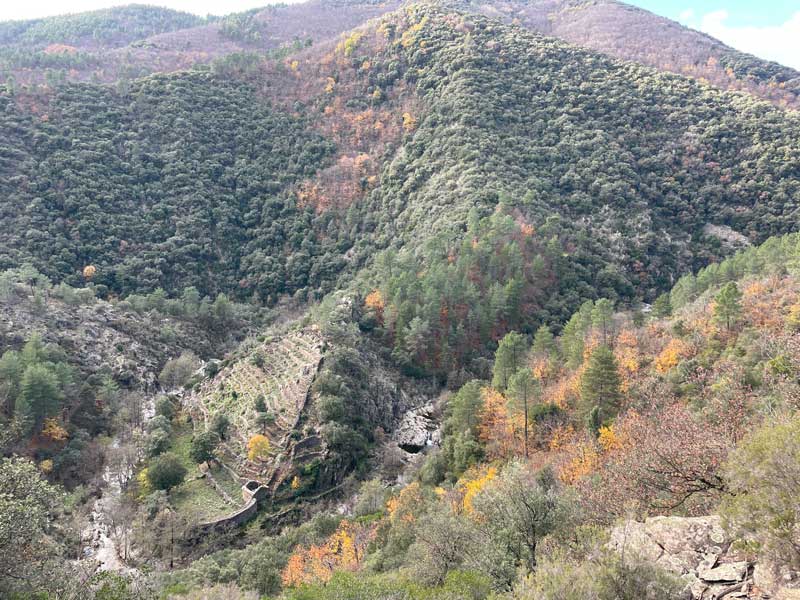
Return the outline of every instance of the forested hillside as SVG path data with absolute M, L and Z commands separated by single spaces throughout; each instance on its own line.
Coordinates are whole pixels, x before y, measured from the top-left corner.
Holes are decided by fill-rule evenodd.
M 280 293 L 294 293 L 316 279 L 316 288 L 336 275 L 323 265 L 340 263 L 339 254 L 326 256 L 325 242 L 313 236 L 314 212 L 297 206 L 290 193 L 291 185 L 314 173 L 327 161 L 333 147 L 311 131 L 303 118 L 269 108 L 248 88 L 203 72 L 141 79 L 121 94 L 101 86 L 67 86 L 33 113 L 20 107 L 13 97 L 2 97 L 2 136 L 11 143 L 2 147 L 3 240 L 2 267 L 7 268 L 30 261 L 56 281 L 78 282 L 86 264 L 97 268 L 96 281 L 115 293 L 150 292 L 160 287 L 175 295 L 190 285 L 214 296 L 219 290 L 247 298 L 256 293 L 264 302 Z M 310 276 L 313 260 L 318 265 Z
M 320 518 L 239 550 L 214 553 L 164 579 L 174 593 L 201 588 L 221 592 L 223 582 L 283 598 L 478 598 L 541 599 L 703 598 L 732 589 L 753 589 L 748 598 L 762 598 L 783 587 L 765 574 L 797 555 L 783 524 L 797 519 L 796 505 L 781 491 L 793 489 L 798 457 L 796 445 L 798 384 L 798 236 L 779 237 L 684 278 L 648 312 L 617 312 L 609 299 L 587 302 L 571 317 L 558 337 L 542 326 L 533 337 L 513 332 L 503 337 L 486 380 L 471 380 L 447 398 L 441 448 L 433 448 L 413 480 L 391 487 L 376 479 L 363 482 L 350 517 L 327 522 Z M 612 527 L 619 519 L 670 516 L 669 520 L 646 521 L 647 532 L 666 541 L 663 548 L 651 548 L 641 530 Z M 753 587 L 752 561 L 761 564 L 760 587 Z M 750 541 L 746 551 L 730 544 L 738 535 Z M 703 517 L 718 510 L 725 518 Z
M 794 115 L 745 98 L 722 94 L 688 80 L 609 60 L 514 27 L 479 18 L 449 15 L 423 6 L 407 10 L 389 32 L 425 107 L 413 132 L 382 173 L 380 185 L 361 202 L 360 227 L 371 233 L 366 239 L 379 248 L 391 247 L 374 265 L 363 291 L 371 292 L 370 281 L 381 297 L 383 325 L 398 354 L 446 373 L 511 328 L 532 332 L 540 322 L 560 323 L 587 297 L 607 297 L 622 301 L 651 300 L 679 275 L 731 251 L 730 247 L 797 228 L 799 155 L 793 142 L 800 120 Z
M 681 74 L 711 83 L 724 89 L 743 90 L 780 105 L 797 109 L 800 105 L 800 73 L 793 69 L 740 52 L 703 33 L 684 27 L 677 23 L 617 0 L 603 0 L 588 2 L 581 0 L 540 0 L 533 2 L 499 2 L 493 5 L 477 5 L 478 10 L 493 16 L 503 16 L 540 32 L 626 60 L 631 60 L 669 72 Z
M 790 598 L 800 587 L 798 406 L 800 373 L 800 113 L 793 111 L 795 72 L 734 51 L 700 34 L 614 1 L 543 0 L 526 3 L 425 2 L 412 4 L 319 0 L 204 19 L 153 7 L 135 6 L 0 26 L 0 125 L 0 596 L 17 600 L 203 598 L 310 600 L 685 600 Z
M 800 130 L 798 117 L 742 97 L 727 96 L 690 81 L 617 62 L 489 20 L 418 6 L 393 16 L 350 39 L 316 74 L 321 87 L 307 91 L 304 105 L 269 86 L 292 114 L 270 108 L 258 92 L 275 76 L 257 64 L 243 74 L 253 86 L 236 84 L 236 70 L 155 77 L 139 81 L 120 91 L 89 85 L 70 86 L 45 99 L 7 96 L 3 99 L 6 186 L 3 212 L 13 225 L 3 232 L 3 267 L 31 260 L 47 275 L 74 282 L 87 263 L 99 267 L 98 280 L 119 294 L 163 288 L 175 293 L 192 284 L 205 293 L 223 292 L 273 303 L 280 294 L 327 292 L 343 267 L 342 252 L 356 242 L 356 267 L 369 259 L 377 247 L 409 245 L 447 254 L 455 251 L 472 210 L 474 218 L 487 217 L 499 204 L 538 248 L 538 277 L 548 271 L 560 288 L 525 313 L 534 319 L 560 319 L 588 294 L 650 299 L 679 273 L 725 253 L 723 242 L 707 233 L 709 225 L 721 226 L 742 242 L 792 230 L 796 221 L 798 156 L 791 143 Z M 311 109 L 342 104 L 364 116 L 382 106 L 398 109 L 387 118 L 403 123 L 405 138 L 350 212 L 315 211 L 303 202 L 297 186 L 331 161 L 334 135 Z M 417 97 L 414 115 L 390 99 L 398 86 Z M 542 255 L 548 243 L 559 260 Z M 353 79 L 356 86 L 335 85 Z

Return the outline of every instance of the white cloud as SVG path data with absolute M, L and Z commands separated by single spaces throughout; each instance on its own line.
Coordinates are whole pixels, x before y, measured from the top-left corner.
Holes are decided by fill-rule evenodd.
M 688 24 L 695 22 L 695 12 L 693 9 L 689 8 L 680 13 L 679 18 L 680 23 Z
M 0 0 L 0 21 L 36 18 L 60 14 L 81 12 L 122 5 L 130 4 L 133 0 L 29 0 L 25 2 L 15 2 L 11 0 Z M 193 13 L 203 16 L 209 14 L 220 15 L 247 10 L 253 8 L 265 6 L 280 0 L 147 0 L 140 3 L 154 4 Z M 288 0 L 289 4 L 300 0 Z
M 795 68 L 800 70 L 800 12 L 796 13 L 781 25 L 757 27 L 753 26 L 734 27 L 727 24 L 730 15 L 727 11 L 721 10 L 704 15 L 700 22 L 699 29 L 708 34 L 739 50 Z

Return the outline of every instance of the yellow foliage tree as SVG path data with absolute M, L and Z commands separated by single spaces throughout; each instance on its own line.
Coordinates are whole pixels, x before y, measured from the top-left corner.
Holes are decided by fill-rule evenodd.
M 690 348 L 685 342 L 674 337 L 656 358 L 654 363 L 657 371 L 662 374 L 666 373 L 677 365 L 684 358 L 688 357 L 690 353 Z
M 639 371 L 641 358 L 637 336 L 631 330 L 623 330 L 618 336 L 614 348 L 614 352 L 621 377 L 623 391 L 627 391 L 633 376 Z
M 592 473 L 596 470 L 600 463 L 600 455 L 596 444 L 588 439 L 575 446 L 572 451 L 570 459 L 563 465 L 559 472 L 559 476 L 562 481 L 567 484 L 572 484 Z
M 603 451 L 607 453 L 619 450 L 625 447 L 625 436 L 618 433 L 613 425 L 600 427 L 598 434 L 598 442 Z
M 96 267 L 92 265 L 88 265 L 84 267 L 83 271 L 83 275 L 84 279 L 89 280 L 93 278 L 95 276 L 96 272 Z
M 487 456 L 489 459 L 506 458 L 513 455 L 519 447 L 520 438 L 518 429 L 519 421 L 514 419 L 509 413 L 506 398 L 499 392 L 489 387 L 482 389 L 483 404 L 478 430 L 480 439 L 485 443 Z
M 248 459 L 251 461 L 264 460 L 269 457 L 271 450 L 271 445 L 268 438 L 261 434 L 255 434 L 250 439 L 247 444 Z
M 400 523 L 413 523 L 416 519 L 416 511 L 423 501 L 422 491 L 418 482 L 414 482 L 403 488 L 397 496 L 391 497 L 387 503 L 387 511 L 389 518 L 393 525 Z
M 52 418 L 47 418 L 44 422 L 42 430 L 42 435 L 47 438 L 53 441 L 65 441 L 68 437 L 68 433 L 65 428 L 60 425 L 56 419 Z
M 476 495 L 482 491 L 497 475 L 497 469 L 494 467 L 486 467 L 467 473 L 459 483 L 459 488 L 462 494 L 461 507 L 466 514 L 473 515 L 474 511 L 473 501 Z
M 412 132 L 416 129 L 417 125 L 417 119 L 413 115 L 406 111 L 403 115 L 403 127 L 406 132 Z

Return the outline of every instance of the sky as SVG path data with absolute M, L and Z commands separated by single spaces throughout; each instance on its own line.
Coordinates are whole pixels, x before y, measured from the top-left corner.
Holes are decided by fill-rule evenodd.
M 800 70 L 800 0 L 625 0 L 630 3 L 680 22 L 685 25 L 709 34 L 737 49 L 768 59 L 777 61 Z M 6 20 L 34 18 L 67 12 L 79 12 L 128 3 L 134 0 L 28 0 L 24 1 L 0 0 L 0 21 Z M 135 0 L 142 3 L 152 3 L 202 15 L 231 13 L 266 5 L 270 0 Z M 297 0 L 283 0 L 290 3 Z
M 800 70 L 800 0 L 626 0 L 630 3 L 680 22 L 685 25 L 704 32 L 739 50 L 787 65 Z

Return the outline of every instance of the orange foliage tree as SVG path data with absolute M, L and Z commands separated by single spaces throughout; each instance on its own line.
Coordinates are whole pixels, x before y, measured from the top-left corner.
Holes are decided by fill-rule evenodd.
M 42 431 L 42 436 L 43 436 L 53 441 L 65 441 L 69 436 L 65 428 L 59 424 L 57 420 L 53 418 L 48 418 L 44 420 Z
M 654 363 L 657 371 L 662 374 L 666 373 L 679 364 L 682 359 L 689 357 L 691 353 L 691 349 L 687 343 L 677 338 L 673 338 L 656 358 Z
M 360 569 L 369 543 L 375 537 L 375 527 L 358 524 L 348 521 L 342 521 L 336 531 L 322 544 L 306 547 L 298 546 L 290 557 L 282 574 L 283 585 L 294 586 L 304 583 L 328 582 L 336 571 L 345 571 L 354 572 Z
M 499 392 L 489 387 L 482 389 L 483 403 L 483 408 L 480 415 L 480 422 L 478 428 L 479 438 L 485 445 L 487 458 L 492 459 L 509 457 L 517 453 L 521 440 L 521 431 L 524 426 L 521 415 L 513 415 L 509 412 L 506 398 Z

